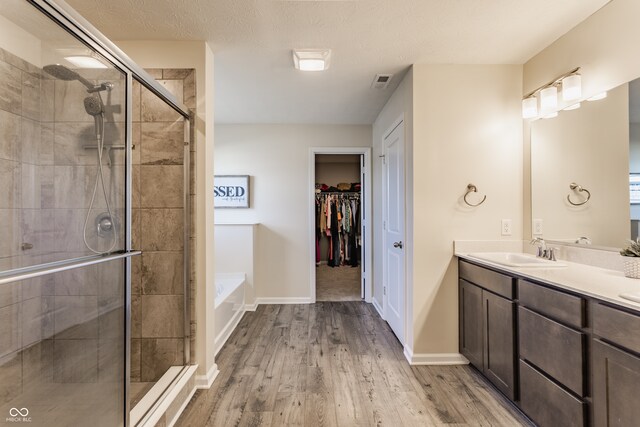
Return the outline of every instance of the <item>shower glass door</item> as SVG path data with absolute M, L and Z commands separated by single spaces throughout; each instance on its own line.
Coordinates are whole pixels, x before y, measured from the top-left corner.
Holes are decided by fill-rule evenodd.
M 126 423 L 126 355 L 127 276 L 130 260 L 127 252 L 127 192 L 126 105 L 127 75 L 25 0 L 1 0 L 0 5 L 0 423 L 28 422 L 35 426 L 118 426 Z

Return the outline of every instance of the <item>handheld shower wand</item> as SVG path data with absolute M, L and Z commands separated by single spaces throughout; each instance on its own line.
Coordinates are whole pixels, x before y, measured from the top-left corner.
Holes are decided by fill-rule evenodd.
M 105 111 L 104 104 L 100 92 L 105 91 L 110 91 L 113 87 L 112 83 L 106 82 L 95 85 L 77 73 L 62 65 L 57 64 L 43 66 L 44 71 L 61 80 L 68 81 L 76 80 L 83 84 L 90 95 L 84 98 L 84 102 L 85 111 L 94 118 L 95 130 L 97 145 L 98 168 L 97 168 L 94 186 L 91 199 L 85 220 L 83 230 L 83 237 L 85 245 L 89 250 L 97 254 L 102 254 L 111 252 L 115 247 L 117 243 L 117 237 L 115 223 L 111 209 L 106 189 L 103 168 L 103 154 L 105 137 L 104 133 Z M 111 231 L 112 238 L 112 242 L 109 248 L 105 251 L 101 251 L 92 247 L 87 240 L 86 233 L 90 215 L 94 205 L 99 181 L 101 185 L 104 197 L 107 210 L 107 215 L 102 215 L 98 227 L 98 234 L 100 235 L 103 221 L 108 225 L 105 229 Z

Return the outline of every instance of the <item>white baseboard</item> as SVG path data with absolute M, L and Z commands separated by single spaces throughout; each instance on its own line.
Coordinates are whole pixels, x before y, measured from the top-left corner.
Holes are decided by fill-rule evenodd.
M 195 380 L 195 389 L 209 389 L 213 383 L 220 371 L 218 369 L 217 364 L 213 364 L 213 365 L 205 375 L 196 375 Z
M 243 306 L 243 309 L 236 311 L 231 319 L 220 333 L 215 339 L 214 344 L 214 357 L 215 357 L 228 339 L 239 323 L 243 316 L 245 311 Z
M 372 298 L 372 303 L 374 307 L 382 319 L 384 319 L 383 310 L 381 306 L 379 305 L 378 301 L 374 298 Z
M 283 304 L 309 304 L 312 302 L 310 297 L 288 297 L 284 298 L 274 297 L 261 297 L 256 299 L 256 305 L 260 305 Z
M 404 346 L 404 354 L 410 365 L 465 365 L 470 362 L 465 357 L 458 353 L 432 353 L 414 354 L 411 348 Z

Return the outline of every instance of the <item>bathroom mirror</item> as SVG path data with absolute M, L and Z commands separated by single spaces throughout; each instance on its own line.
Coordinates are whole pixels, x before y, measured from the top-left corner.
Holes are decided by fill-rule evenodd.
M 608 91 L 606 98 L 596 101 L 583 101 L 578 109 L 561 111 L 557 117 L 537 120 L 531 123 L 531 164 L 532 236 L 568 243 L 590 244 L 594 247 L 619 248 L 625 245 L 627 239 L 638 237 L 638 223 L 640 219 L 640 187 L 640 78 Z

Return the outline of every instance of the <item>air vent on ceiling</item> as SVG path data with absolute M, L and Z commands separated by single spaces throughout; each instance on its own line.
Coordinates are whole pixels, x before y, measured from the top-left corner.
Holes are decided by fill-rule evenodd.
M 381 90 L 386 89 L 390 82 L 392 78 L 393 74 L 377 74 L 374 79 L 371 85 L 371 88 Z

